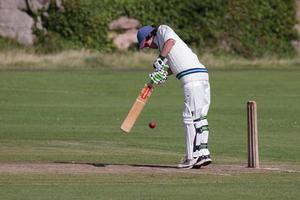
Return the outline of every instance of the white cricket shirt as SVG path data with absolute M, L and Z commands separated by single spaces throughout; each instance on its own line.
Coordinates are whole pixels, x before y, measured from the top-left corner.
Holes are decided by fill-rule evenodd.
M 172 71 L 176 76 L 179 79 L 184 83 L 200 80 L 208 80 L 208 74 L 207 70 L 204 66 L 199 60 L 196 54 L 192 52 L 192 51 L 186 44 L 169 26 L 165 25 L 160 25 L 157 30 L 156 36 L 154 40 L 158 47 L 160 52 L 162 51 L 165 42 L 170 39 L 174 39 L 175 43 L 171 50 L 167 56 L 168 61 L 167 63 L 170 67 Z

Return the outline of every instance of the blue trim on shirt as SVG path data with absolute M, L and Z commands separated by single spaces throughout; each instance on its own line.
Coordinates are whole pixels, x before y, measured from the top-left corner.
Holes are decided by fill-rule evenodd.
M 194 73 L 208 73 L 208 70 L 205 68 L 190 68 L 192 69 L 188 69 L 181 72 L 176 75 L 176 78 L 179 79 L 180 79 L 184 76 Z

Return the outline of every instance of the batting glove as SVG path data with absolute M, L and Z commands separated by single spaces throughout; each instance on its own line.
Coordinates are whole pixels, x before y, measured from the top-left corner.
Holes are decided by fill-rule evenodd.
M 149 74 L 150 80 L 155 84 L 160 85 L 158 84 L 163 84 L 167 79 L 168 74 L 167 70 L 161 69 L 161 70 L 153 72 Z
M 154 67 L 156 71 L 158 71 L 162 69 L 163 69 L 166 64 L 167 60 L 165 57 L 161 56 L 160 56 L 154 61 L 153 66 Z

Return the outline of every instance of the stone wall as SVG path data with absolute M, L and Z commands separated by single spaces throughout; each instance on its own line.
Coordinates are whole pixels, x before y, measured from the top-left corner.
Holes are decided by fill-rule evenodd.
M 27 5 L 25 0 L 0 0 L 0 36 L 15 39 L 21 44 L 28 45 L 32 45 L 34 42 L 34 36 L 32 32 L 32 28 L 34 24 L 34 20 L 32 19 L 30 15 L 27 14 Z
M 126 17 L 127 16 L 123 16 L 113 21 L 109 24 L 109 28 L 111 31 L 109 34 L 109 39 L 110 37 L 113 41 L 113 42 L 117 49 L 123 51 L 127 50 L 130 46 L 136 43 L 137 43 L 137 30 L 140 25 L 139 21 L 135 19 Z
M 55 3 L 58 8 L 62 9 L 62 0 L 0 0 L 0 36 L 9 38 L 14 39 L 19 43 L 28 46 L 33 45 L 35 37 L 32 30 L 35 27 L 39 29 L 43 29 L 43 24 L 41 15 L 46 18 L 47 14 L 47 10 L 51 2 Z M 33 14 L 38 17 L 32 18 L 29 13 Z

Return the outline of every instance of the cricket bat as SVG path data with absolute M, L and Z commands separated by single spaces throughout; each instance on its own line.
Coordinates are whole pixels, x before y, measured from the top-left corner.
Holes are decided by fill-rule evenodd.
M 136 121 L 144 107 L 153 90 L 153 87 L 151 83 L 147 83 L 149 84 L 145 84 L 145 85 L 129 111 L 121 126 L 121 130 L 125 132 L 125 133 L 129 133 L 134 125 Z

